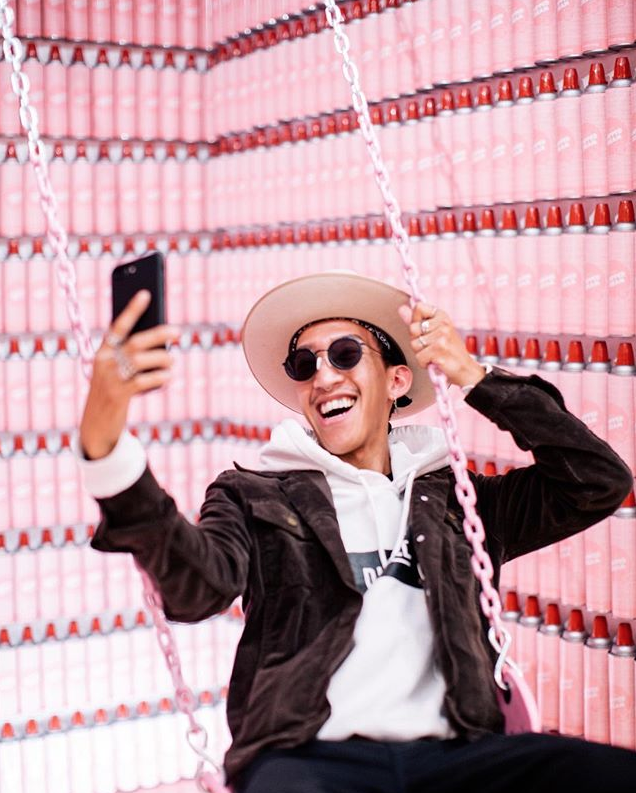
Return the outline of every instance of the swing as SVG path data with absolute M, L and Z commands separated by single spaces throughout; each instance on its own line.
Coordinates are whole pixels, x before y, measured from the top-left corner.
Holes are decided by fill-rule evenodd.
M 427 370 L 436 390 L 436 400 L 456 481 L 455 492 L 465 514 L 463 525 L 465 534 L 473 548 L 472 569 L 481 586 L 480 606 L 490 625 L 488 639 L 498 655 L 494 670 L 499 706 L 505 719 L 505 727 L 508 734 L 540 730 L 540 718 L 535 700 L 519 669 L 508 656 L 512 638 L 501 622 L 502 604 L 498 593 L 492 584 L 493 566 L 483 544 L 485 537 L 483 525 L 475 509 L 476 495 L 467 471 L 466 457 L 458 437 L 453 409 L 448 397 L 446 376 L 431 364 Z M 47 219 L 47 236 L 56 256 L 57 276 L 65 295 L 71 328 L 77 340 L 84 375 L 89 377 L 94 353 L 86 323 L 78 302 L 75 269 L 67 254 L 67 235 L 58 218 L 56 199 L 49 180 L 45 147 L 39 135 L 37 110 L 29 103 L 29 79 L 21 69 L 24 47 L 13 31 L 15 16 L 8 0 L 0 0 L 0 21 L 5 59 L 12 65 L 11 86 L 20 101 L 19 114 L 22 127 L 27 131 L 29 156 L 34 168 L 43 211 Z M 326 0 L 326 18 L 334 33 L 336 50 L 343 60 L 342 70 L 350 88 L 361 131 L 374 167 L 374 174 L 384 202 L 384 212 L 391 226 L 393 241 L 402 261 L 402 271 L 410 293 L 412 307 L 423 300 L 417 285 L 417 273 L 409 251 L 409 239 L 401 219 L 401 210 L 390 186 L 389 178 L 370 117 L 366 98 L 360 87 L 358 71 L 349 54 L 350 42 L 343 28 L 344 17 L 335 0 Z M 183 679 L 173 634 L 161 609 L 161 599 L 147 574 L 137 565 L 142 580 L 144 600 L 152 615 L 161 648 L 174 683 L 176 707 L 188 717 L 187 741 L 198 757 L 195 781 L 201 793 L 229 793 L 222 780 L 223 774 L 207 752 L 207 732 L 194 718 L 195 696 Z

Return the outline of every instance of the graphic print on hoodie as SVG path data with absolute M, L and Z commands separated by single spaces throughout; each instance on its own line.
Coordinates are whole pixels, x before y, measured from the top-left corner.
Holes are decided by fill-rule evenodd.
M 440 429 L 422 426 L 400 427 L 391 431 L 389 438 L 392 479 L 376 471 L 357 468 L 326 451 L 295 420 L 287 419 L 275 428 L 270 441 L 261 451 L 261 468 L 271 471 L 298 470 L 318 470 L 324 474 L 331 492 L 344 548 L 348 555 L 363 602 L 354 630 L 353 649 L 331 677 L 327 692 L 331 714 L 316 736 L 324 740 L 344 740 L 354 735 L 380 740 L 409 740 L 424 736 L 447 738 L 454 734 L 442 711 L 446 685 L 433 659 L 433 635 L 425 594 L 420 584 L 415 554 L 407 539 L 410 534 L 408 523 L 410 499 L 414 477 L 448 465 L 447 448 Z

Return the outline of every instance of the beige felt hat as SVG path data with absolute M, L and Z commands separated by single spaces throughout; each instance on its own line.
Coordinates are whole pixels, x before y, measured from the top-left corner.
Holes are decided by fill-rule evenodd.
M 408 329 L 397 312 L 398 307 L 410 302 L 406 292 L 384 283 L 349 271 L 339 270 L 324 272 L 298 278 L 281 284 L 262 296 L 252 308 L 245 321 L 242 334 L 243 349 L 249 366 L 255 378 L 266 391 L 278 401 L 296 412 L 301 412 L 294 383 L 285 372 L 283 365 L 288 353 L 289 342 L 298 329 L 315 321 L 332 318 L 350 318 L 373 324 L 390 335 L 399 346 L 413 374 L 413 384 L 407 395 L 412 400 L 411 404 L 398 410 L 396 417 L 401 418 L 416 414 L 434 402 L 434 389 L 426 371 L 419 366 L 411 346 Z

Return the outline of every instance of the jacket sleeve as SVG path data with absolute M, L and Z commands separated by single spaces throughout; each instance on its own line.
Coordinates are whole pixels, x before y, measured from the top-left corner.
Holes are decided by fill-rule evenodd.
M 185 622 L 195 622 L 227 608 L 245 590 L 251 549 L 251 539 L 240 501 L 228 483 L 226 475 L 222 474 L 207 489 L 199 524 L 192 525 L 178 511 L 174 501 L 159 485 L 147 466 L 140 478 L 131 486 L 114 496 L 98 499 L 102 517 L 91 544 L 97 550 L 109 552 L 130 552 L 151 577 L 161 593 L 165 614 L 170 619 Z
M 633 486 L 633 477 L 629 469 L 610 447 L 567 410 L 560 392 L 551 384 L 537 376 L 523 377 L 495 368 L 466 397 L 465 401 L 495 423 L 501 430 L 510 431 L 517 445 L 533 454 L 535 462 L 530 466 L 513 470 L 503 475 L 488 477 L 481 475 L 474 477 L 478 508 L 487 534 L 490 552 L 498 555 L 501 563 L 562 539 L 591 526 L 612 514 L 621 504 Z

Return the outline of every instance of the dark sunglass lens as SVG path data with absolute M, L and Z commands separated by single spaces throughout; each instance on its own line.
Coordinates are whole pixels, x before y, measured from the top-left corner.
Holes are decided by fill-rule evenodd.
M 343 338 L 337 340 L 330 345 L 328 352 L 329 359 L 334 366 L 340 369 L 345 370 L 352 369 L 360 360 L 362 356 L 362 346 L 355 339 L 347 338 Z
M 298 381 L 305 381 L 311 378 L 314 374 L 316 370 L 316 356 L 310 350 L 302 349 L 294 352 L 289 358 L 287 371 L 291 378 Z

